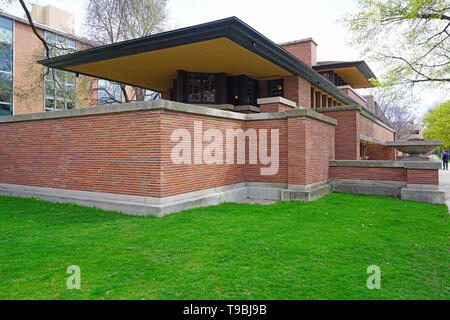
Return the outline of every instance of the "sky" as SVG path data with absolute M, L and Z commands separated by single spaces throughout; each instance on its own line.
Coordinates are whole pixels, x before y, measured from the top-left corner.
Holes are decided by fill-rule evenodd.
M 347 46 L 348 34 L 347 30 L 336 21 L 344 14 L 356 10 L 356 0 L 350 0 L 169 0 L 168 10 L 169 16 L 166 28 L 171 29 L 176 29 L 232 16 L 237 17 L 273 41 L 279 43 L 311 37 L 318 43 L 317 54 L 318 61 L 335 60 L 363 60 L 358 49 Z M 87 0 L 35 0 L 27 2 L 43 5 L 49 4 L 75 14 L 76 32 L 82 36 L 82 24 Z M 435 91 L 427 90 L 419 93 L 421 101 L 417 108 L 419 116 L 423 114 L 432 106 L 437 104 L 446 98 L 442 90 Z M 19 16 L 23 17 L 23 11 L 19 4 L 14 4 L 4 11 Z M 382 74 L 383 66 L 368 62 L 375 75 Z

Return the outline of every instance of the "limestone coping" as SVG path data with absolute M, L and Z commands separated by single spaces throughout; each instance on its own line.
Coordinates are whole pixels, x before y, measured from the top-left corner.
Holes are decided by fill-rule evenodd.
M 289 106 L 293 108 L 296 108 L 297 106 L 295 102 L 287 99 L 283 97 L 278 96 L 276 97 L 271 97 L 261 98 L 257 99 L 257 104 L 260 105 L 278 103 L 283 104 Z
M 360 136 L 360 140 L 370 143 L 380 145 L 385 145 L 385 141 L 384 141 L 370 137 L 368 137 L 364 135 L 361 134 Z
M 395 168 L 418 169 L 424 169 L 435 170 L 441 168 L 441 163 L 432 161 L 407 161 L 385 160 L 330 160 L 330 167 L 357 167 L 380 168 Z
M 119 104 L 107 105 L 60 111 L 56 111 L 19 115 L 8 116 L 0 117 L 0 124 L 5 123 L 9 123 L 31 121 L 66 118 L 89 116 L 104 114 L 144 111 L 147 110 L 162 110 L 186 113 L 246 121 L 266 120 L 277 119 L 283 119 L 291 117 L 307 117 L 333 125 L 337 125 L 337 120 L 319 113 L 311 109 L 304 108 L 300 109 L 295 109 L 282 112 L 251 114 L 245 114 L 237 112 L 217 109 L 170 101 L 160 100 L 134 102 Z

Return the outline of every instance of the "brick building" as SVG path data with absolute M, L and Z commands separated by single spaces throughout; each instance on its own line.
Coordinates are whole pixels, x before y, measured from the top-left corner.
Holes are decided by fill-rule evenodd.
M 374 76 L 365 62 L 316 62 L 316 41 L 307 39 L 277 45 L 238 19 L 233 17 L 208 23 L 105 46 L 92 48 L 39 61 L 44 66 L 86 77 L 105 79 L 161 92 L 161 100 L 0 118 L 0 136 L 4 142 L 0 147 L 0 191 L 5 194 L 35 195 L 52 200 L 73 202 L 132 213 L 161 215 L 187 208 L 245 199 L 298 200 L 313 200 L 333 190 L 395 195 L 423 201 L 440 202 L 442 194 L 438 191 L 437 168 L 435 164 L 396 162 L 397 152 L 388 143 L 395 140 L 395 132 L 374 115 L 374 98 L 360 96 L 354 89 L 367 87 Z M 230 149 L 223 147 L 225 142 L 232 142 Z M 427 191 L 416 195 L 417 188 Z
M 14 16 L 4 13 L 0 13 L 0 72 L 1 76 L 0 91 L 0 115 L 14 115 L 89 107 L 111 101 L 110 94 L 117 100 L 122 100 L 120 85 L 100 79 L 81 75 L 77 77 L 74 73 L 61 71 L 52 71 L 44 77 L 44 68 L 36 62 L 44 57 L 44 47 L 34 33 L 27 19 Z M 38 33 L 50 44 L 51 56 L 73 52 L 93 47 L 96 45 L 85 39 L 75 36 L 74 19 L 73 15 L 67 12 L 51 6 L 44 7 L 37 5 L 32 5 L 31 14 Z

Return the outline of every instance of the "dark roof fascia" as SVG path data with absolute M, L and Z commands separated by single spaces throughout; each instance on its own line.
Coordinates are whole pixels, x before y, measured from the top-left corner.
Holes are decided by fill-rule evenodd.
M 348 62 L 343 62 L 327 64 L 324 64 L 313 66 L 313 69 L 317 71 L 323 70 L 334 69 L 353 67 L 357 67 L 360 72 L 367 78 L 365 79 L 375 78 L 376 80 L 376 77 L 365 61 L 352 61 Z
M 146 52 L 193 43 L 215 39 L 221 37 L 225 37 L 231 22 L 228 18 L 217 21 L 180 29 L 164 32 L 137 39 L 128 40 L 89 49 L 38 61 L 42 65 L 54 68 L 64 68 L 76 66 L 89 63 L 93 63 L 108 59 L 112 59 Z
M 48 67 L 66 70 L 70 67 L 115 58 L 182 45 L 225 37 L 292 73 L 300 76 L 319 89 L 327 93 L 346 104 L 353 104 L 357 103 L 329 81 L 297 58 L 237 18 L 233 17 L 189 27 L 170 31 L 145 37 L 93 48 L 49 59 L 37 61 L 41 64 Z

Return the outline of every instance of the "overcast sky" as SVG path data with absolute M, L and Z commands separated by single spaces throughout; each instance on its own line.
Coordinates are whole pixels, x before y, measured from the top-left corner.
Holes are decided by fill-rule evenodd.
M 232 16 L 237 17 L 276 43 L 284 42 L 311 37 L 318 43 L 318 60 L 358 60 L 362 59 L 357 49 L 348 47 L 346 43 L 347 31 L 336 21 L 343 13 L 355 10 L 356 6 L 356 0 L 205 0 L 169 0 L 169 14 L 168 29 L 175 29 Z M 87 0 L 34 0 L 27 3 L 33 2 L 42 5 L 50 4 L 75 14 L 77 33 L 81 33 L 85 7 Z M 419 107 L 421 113 L 425 112 L 429 107 L 442 101 L 445 97 L 443 91 L 435 92 L 421 92 L 422 103 Z M 16 4 L 7 9 L 6 12 L 23 17 L 23 12 L 20 6 Z M 376 75 L 380 74 L 383 66 L 368 63 Z

